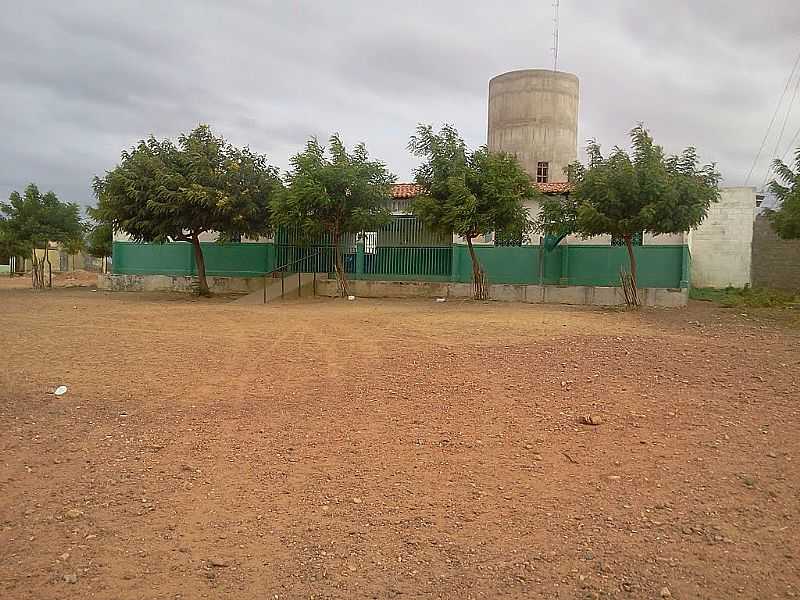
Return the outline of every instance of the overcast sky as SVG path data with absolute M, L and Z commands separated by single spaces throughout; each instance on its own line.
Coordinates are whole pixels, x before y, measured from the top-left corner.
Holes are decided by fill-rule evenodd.
M 552 68 L 552 0 L 430 1 L 337 0 L 333 2 L 245 0 L 15 1 L 0 1 L 0 199 L 31 181 L 69 201 L 91 205 L 90 179 L 117 164 L 120 152 L 145 136 L 174 137 L 203 121 L 236 145 L 248 145 L 283 168 L 311 134 L 324 138 L 338 130 L 348 144 L 364 140 L 371 154 L 385 162 L 401 181 L 410 179 L 415 162 L 405 148 L 416 123 L 454 123 L 470 145 L 485 144 L 488 79 L 513 68 Z M 579 143 L 592 136 L 605 147 L 627 143 L 626 132 L 641 119 L 669 152 L 695 144 L 704 160 L 717 162 L 728 185 L 742 185 L 800 47 L 800 2 L 796 0 L 653 0 L 561 0 L 559 69 L 578 74 L 581 89 Z M 760 185 L 783 123 L 782 112 L 752 181 Z M 781 155 L 800 125 L 800 97 L 778 148 Z

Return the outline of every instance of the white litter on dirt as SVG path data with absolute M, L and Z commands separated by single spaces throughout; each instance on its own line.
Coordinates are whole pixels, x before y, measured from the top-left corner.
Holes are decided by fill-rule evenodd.
M 353 295 L 349 295 L 348 298 L 349 301 L 352 301 L 356 299 L 357 298 Z
M 61 396 L 65 394 L 68 390 L 67 386 L 63 385 L 61 385 L 55 389 L 53 393 L 57 396 Z

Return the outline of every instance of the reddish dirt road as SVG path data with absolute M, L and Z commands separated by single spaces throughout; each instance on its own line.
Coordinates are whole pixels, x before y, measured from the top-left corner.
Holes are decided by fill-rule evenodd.
M 800 427 L 798 330 L 784 312 L 726 310 L 699 303 L 683 311 L 649 310 L 633 313 L 532 305 L 332 300 L 253 307 L 167 296 L 58 289 L 41 293 L 0 282 L 0 599 L 70 598 L 134 599 L 255 598 L 783 598 L 800 596 Z M 597 416 L 600 425 L 579 425 L 581 415 Z M 62 383 L 70 387 L 62 398 L 48 393 Z

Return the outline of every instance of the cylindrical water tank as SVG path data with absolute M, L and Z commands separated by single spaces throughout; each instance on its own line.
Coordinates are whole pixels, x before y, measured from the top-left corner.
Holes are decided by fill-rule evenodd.
M 533 69 L 509 72 L 492 78 L 489 83 L 488 118 L 488 150 L 501 151 L 516 155 L 519 162 L 535 181 L 559 182 L 568 180 L 564 170 L 567 165 L 577 159 L 577 132 L 579 89 L 578 78 L 573 74 L 549 70 Z

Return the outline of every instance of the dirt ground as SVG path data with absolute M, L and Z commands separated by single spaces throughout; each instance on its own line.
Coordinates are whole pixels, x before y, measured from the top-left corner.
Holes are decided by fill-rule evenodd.
M 94 291 L 80 287 L 33 292 L 24 280 L 1 279 L 0 300 L 0 595 L 3 600 L 86 598 L 112 599 L 457 598 L 783 598 L 800 596 L 800 357 L 796 311 L 741 311 L 697 303 L 684 310 L 623 311 L 502 303 L 315 300 L 263 306 L 232 305 L 228 299 Z M 63 383 L 69 390 L 60 398 L 50 392 Z M 583 415 L 593 416 L 598 425 L 579 424 Z

